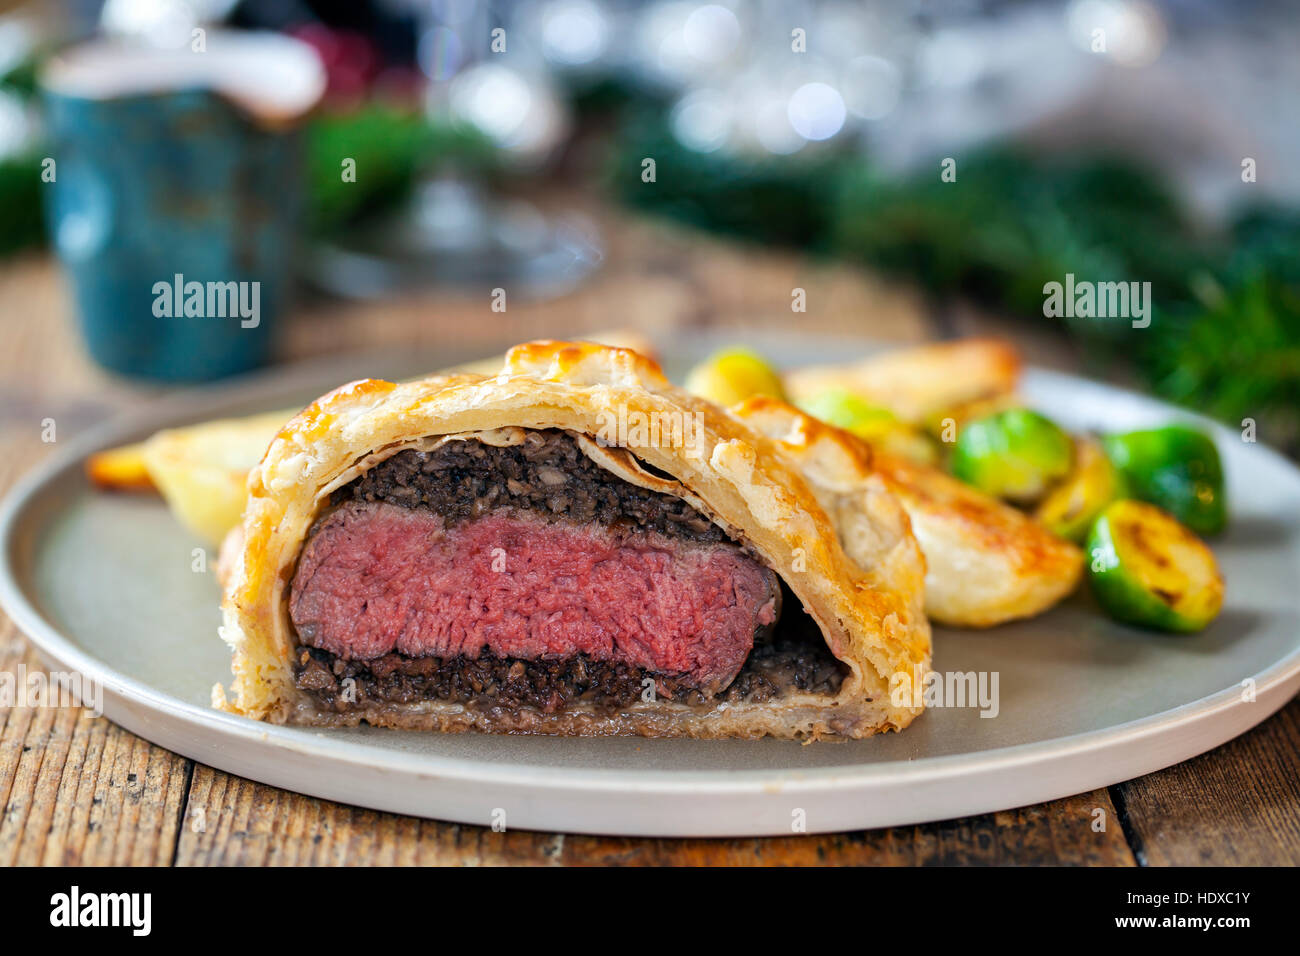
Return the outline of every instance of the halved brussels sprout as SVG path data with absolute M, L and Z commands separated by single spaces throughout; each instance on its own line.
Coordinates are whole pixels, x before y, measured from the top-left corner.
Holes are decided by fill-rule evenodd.
M 1058 536 L 1077 542 L 1082 542 L 1096 518 L 1109 503 L 1125 495 L 1122 477 L 1106 455 L 1098 441 L 1084 437 L 1075 440 L 1073 469 L 1064 480 L 1051 489 L 1035 510 L 1034 515 L 1037 520 Z
M 798 402 L 798 407 L 809 415 L 848 431 L 889 453 L 923 464 L 934 464 L 938 458 L 938 450 L 934 443 L 920 430 L 898 420 L 891 411 L 845 389 L 831 388 Z
M 954 475 L 988 494 L 1020 503 L 1029 503 L 1041 498 L 1051 484 L 1065 476 L 1072 466 L 1073 442 L 1059 426 L 1040 414 L 1026 409 L 1010 409 L 969 422 L 960 428 L 949 465 Z
M 1092 591 L 1106 612 L 1115 619 L 1144 627 L 1184 633 L 1201 630 L 1215 618 L 1223 605 L 1224 584 L 1212 552 L 1197 536 L 1166 512 L 1150 504 L 1123 498 L 1107 507 L 1094 524 L 1087 541 L 1088 577 Z
M 735 404 L 754 395 L 765 395 L 784 400 L 785 396 L 779 377 L 769 364 L 760 355 L 750 350 L 737 347 L 718 351 L 692 369 L 686 378 L 685 387 L 690 391 L 725 407 Z
M 1165 509 L 1198 534 L 1213 535 L 1223 530 L 1227 520 L 1223 472 L 1217 448 L 1210 437 L 1197 429 L 1182 424 L 1107 436 L 1103 447 L 1113 463 L 1123 474 L 1132 496 Z

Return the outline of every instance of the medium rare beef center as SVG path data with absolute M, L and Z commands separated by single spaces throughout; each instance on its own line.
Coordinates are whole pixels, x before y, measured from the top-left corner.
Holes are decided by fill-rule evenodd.
M 581 452 L 573 438 L 562 431 L 531 431 L 521 444 L 499 447 L 471 440 L 448 442 L 431 452 L 408 450 L 388 458 L 336 493 L 307 538 L 291 586 L 288 609 L 300 643 L 299 687 L 334 699 L 337 675 L 363 673 L 367 693 L 389 688 L 389 697 L 447 696 L 449 685 L 468 691 L 454 675 L 483 674 L 482 684 L 545 682 L 545 695 L 515 687 L 510 699 L 553 711 L 584 690 L 580 683 L 594 675 L 619 688 L 620 705 L 634 700 L 647 676 L 667 694 L 718 695 L 735 682 L 759 638 L 769 635 L 780 612 L 781 586 L 778 576 L 682 499 L 640 488 L 605 470 Z M 402 674 L 402 680 L 375 681 L 374 675 Z

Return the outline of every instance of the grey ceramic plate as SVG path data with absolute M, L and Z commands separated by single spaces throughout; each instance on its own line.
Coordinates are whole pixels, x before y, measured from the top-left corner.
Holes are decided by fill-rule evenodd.
M 651 835 L 757 835 L 908 824 L 1014 807 L 1096 788 L 1165 767 L 1216 746 L 1268 717 L 1300 688 L 1300 472 L 1276 453 L 1215 426 L 1228 474 L 1234 516 L 1229 533 L 1214 544 L 1228 582 L 1226 609 L 1210 629 L 1192 637 L 1155 636 L 1110 623 L 1082 594 L 1038 619 L 982 632 L 936 631 L 934 664 L 942 672 L 997 672 L 1000 712 L 985 719 L 977 708 L 933 708 L 904 732 L 851 743 L 534 738 L 404 733 L 366 728 L 324 732 L 264 725 L 213 711 L 207 705 L 211 685 L 227 678 L 228 654 L 218 638 L 217 588 L 211 576 L 191 571 L 192 541 L 156 499 L 95 493 L 81 475 L 82 460 L 89 451 L 146 435 L 160 426 L 286 406 L 355 376 L 365 362 L 350 367 L 295 371 L 173 404 L 151 416 L 85 436 L 19 483 L 0 516 L 0 600 L 52 665 L 102 680 L 106 716 L 156 743 L 218 768 L 316 796 L 387 810 L 472 823 L 564 831 Z M 1072 427 L 1118 429 L 1189 416 L 1147 399 L 1063 375 L 1031 371 L 1024 390 L 1035 405 Z M 788 339 L 756 341 L 790 364 L 852 355 L 845 344 Z M 406 375 L 415 371 L 410 360 L 369 363 L 370 374 Z M 711 343 L 702 340 L 673 354 L 678 369 Z

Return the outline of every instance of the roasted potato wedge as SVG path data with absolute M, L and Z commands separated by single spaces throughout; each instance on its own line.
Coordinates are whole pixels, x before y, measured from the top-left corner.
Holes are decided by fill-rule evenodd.
M 143 444 L 143 459 L 150 477 L 182 524 L 212 544 L 218 544 L 229 530 L 239 522 L 245 505 L 247 473 L 258 463 L 274 435 L 298 410 L 292 409 L 237 419 L 220 420 L 187 427 L 160 431 Z
M 1014 347 L 995 339 L 967 339 L 891 351 L 850 364 L 806 367 L 784 374 L 785 391 L 796 404 L 830 388 L 843 389 L 891 410 L 901 420 L 921 426 L 944 414 L 973 402 L 1006 394 L 1015 390 L 1021 370 L 1021 361 Z
M 86 461 L 86 472 L 91 481 L 101 489 L 123 491 L 152 491 L 156 490 L 147 468 L 144 457 L 144 443 L 137 443 L 94 453 Z
M 878 452 L 873 456 L 874 468 L 902 504 L 927 561 L 925 596 L 927 614 L 938 623 L 969 627 L 986 627 L 1044 612 L 1075 589 L 1082 571 L 1083 553 L 1078 547 L 1052 534 L 1022 512 L 984 494 L 937 469 Z

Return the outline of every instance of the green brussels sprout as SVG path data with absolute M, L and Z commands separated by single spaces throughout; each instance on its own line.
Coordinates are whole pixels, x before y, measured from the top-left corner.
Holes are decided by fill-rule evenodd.
M 1168 513 L 1150 504 L 1123 498 L 1107 507 L 1094 524 L 1086 544 L 1090 588 L 1105 611 L 1116 620 L 1148 628 L 1184 633 L 1200 631 L 1217 616 L 1223 604 L 1224 584 L 1212 552 L 1198 537 Z
M 893 413 L 887 409 L 869 402 L 858 395 L 844 389 L 832 388 L 815 394 L 797 403 L 800 409 L 809 415 L 868 439 L 898 421 Z
M 689 391 L 725 407 L 736 404 L 754 395 L 765 395 L 784 400 L 785 396 L 779 376 L 763 358 L 751 350 L 737 347 L 718 351 L 692 369 L 686 378 L 685 386 Z
M 814 394 L 798 403 L 799 408 L 807 414 L 852 433 L 881 450 L 918 463 L 935 464 L 938 458 L 938 450 L 934 442 L 921 430 L 899 420 L 890 410 L 874 404 L 846 389 L 832 388 Z
M 1200 430 L 1182 424 L 1112 435 L 1102 439 L 1106 454 L 1123 475 L 1132 497 L 1160 506 L 1200 535 L 1213 535 L 1223 530 L 1227 521 L 1227 514 L 1223 472 L 1218 451 L 1212 439 Z
M 1068 474 L 1072 465 L 1073 445 L 1071 438 L 1057 425 L 1042 415 L 1026 409 L 1009 409 L 969 422 L 960 428 L 950 461 L 951 470 L 956 477 L 989 494 L 1019 503 L 1029 503 L 1041 498 L 1051 484 Z
M 1034 517 L 1051 531 L 1059 536 L 1081 544 L 1097 516 L 1111 502 L 1125 495 L 1123 478 L 1105 454 L 1100 443 L 1092 438 L 1078 438 L 1075 443 L 1073 469 L 1064 480 L 1051 489 L 1035 510 Z

